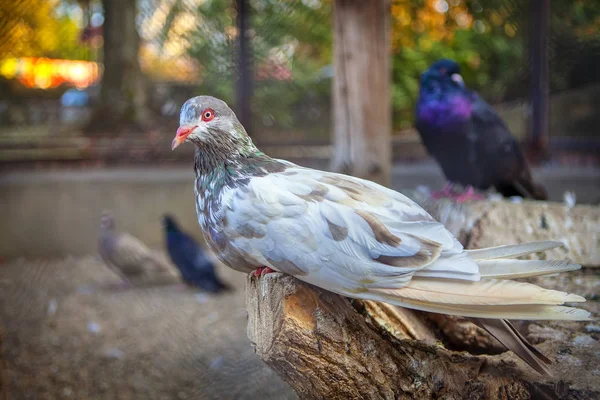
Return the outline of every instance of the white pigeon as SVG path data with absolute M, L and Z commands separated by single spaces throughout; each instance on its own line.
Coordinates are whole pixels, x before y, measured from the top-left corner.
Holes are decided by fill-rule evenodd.
M 278 271 L 325 289 L 348 297 L 378 301 L 418 310 L 473 318 L 479 324 L 540 373 L 550 374 L 549 361 L 521 336 L 506 319 L 544 320 L 588 320 L 591 314 L 584 310 L 563 306 L 566 302 L 585 302 L 583 297 L 511 280 L 579 269 L 579 265 L 564 261 L 516 260 L 521 256 L 558 247 L 562 243 L 551 241 L 529 243 L 466 251 L 449 231 L 418 205 L 403 195 L 372 182 L 344 175 L 304 168 L 288 162 L 271 158 L 256 148 L 233 112 L 223 101 L 206 95 L 189 99 L 182 107 L 179 128 L 172 144 L 173 149 L 185 142 L 194 143 L 196 152 L 194 158 L 196 207 L 199 222 L 208 245 L 224 263 L 239 271 Z

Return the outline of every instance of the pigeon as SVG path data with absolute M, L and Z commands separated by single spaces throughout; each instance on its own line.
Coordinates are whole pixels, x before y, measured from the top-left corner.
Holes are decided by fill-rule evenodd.
M 467 190 L 458 200 L 467 200 L 479 198 L 472 189 L 486 190 L 493 187 L 505 197 L 517 196 L 546 201 L 547 195 L 545 189 L 533 181 L 530 170 L 517 141 L 511 134 L 499 115 L 476 92 L 466 88 L 460 73 L 459 65 L 451 60 L 443 59 L 436 62 L 422 74 L 419 97 L 416 109 L 416 127 L 427 150 L 438 162 L 449 182 L 443 191 L 435 193 L 433 197 L 452 197 L 453 182 L 466 186 Z
M 448 230 L 417 204 L 402 194 L 370 181 L 349 176 L 302 167 L 283 160 L 273 159 L 257 149 L 232 111 L 225 102 L 209 96 L 200 96 L 188 100 L 181 109 L 180 126 L 172 143 L 172 150 L 187 141 L 195 145 L 195 204 L 199 223 L 209 247 L 224 263 L 237 270 L 262 274 L 277 271 L 346 297 L 377 301 L 418 310 L 472 318 L 541 374 L 550 374 L 549 360 L 532 346 L 507 320 L 589 320 L 590 314 L 584 310 L 562 305 L 567 302 L 585 302 L 581 296 L 543 288 L 513 279 L 577 270 L 581 267 L 568 261 L 517 260 L 522 256 L 562 246 L 561 242 L 545 241 L 471 250 L 466 250 Z
M 171 266 L 164 260 L 160 258 L 138 239 L 128 233 L 116 231 L 114 218 L 110 213 L 104 212 L 101 217 L 98 250 L 101 257 L 107 265 L 129 285 L 159 281 L 168 277 L 172 278 L 173 274 Z
M 182 278 L 188 285 L 198 287 L 212 293 L 216 293 L 226 290 L 231 290 L 230 286 L 222 282 L 216 274 L 212 263 L 203 250 L 191 236 L 181 230 L 175 220 L 172 216 L 167 215 L 163 217 L 163 225 L 165 230 L 167 250 L 173 263 L 178 269 Z

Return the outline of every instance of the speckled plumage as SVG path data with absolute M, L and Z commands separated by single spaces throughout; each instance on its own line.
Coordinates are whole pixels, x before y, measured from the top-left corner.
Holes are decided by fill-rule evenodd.
M 502 279 L 516 272 L 529 276 L 573 270 L 580 267 L 566 262 L 547 262 L 535 263 L 513 259 L 518 256 L 557 247 L 558 242 L 540 242 L 467 252 L 446 228 L 410 199 L 399 193 L 372 182 L 344 175 L 304 168 L 288 162 L 271 158 L 256 149 L 231 111 L 226 108 L 221 116 L 217 111 L 224 103 L 207 95 L 189 100 L 182 110 L 181 127 L 173 143 L 192 142 L 195 146 L 195 188 L 198 219 L 208 244 L 220 259 L 234 269 L 249 272 L 261 267 L 268 267 L 323 288 L 349 297 L 386 302 L 419 310 L 479 318 L 504 319 L 588 319 L 589 312 L 560 305 L 568 301 L 585 301 L 579 296 L 543 289 L 531 284 Z M 478 321 L 496 334 L 502 329 L 504 343 L 540 372 L 548 373 L 545 361 L 511 330 L 508 322 L 497 325 Z M 215 110 L 214 119 L 204 121 L 201 116 L 208 109 Z M 190 112 L 190 103 L 200 111 Z
M 416 127 L 427 150 L 438 162 L 449 181 L 471 186 L 483 190 L 494 187 L 505 196 L 517 195 L 530 198 L 543 199 L 547 197 L 544 188 L 533 182 L 529 168 L 517 142 L 499 116 L 477 93 L 466 88 L 460 77 L 458 64 L 449 60 L 440 60 L 432 65 L 422 76 L 420 93 L 416 111 Z

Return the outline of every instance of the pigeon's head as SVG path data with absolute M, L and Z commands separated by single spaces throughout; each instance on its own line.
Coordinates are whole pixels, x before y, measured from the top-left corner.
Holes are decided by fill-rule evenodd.
M 100 223 L 100 229 L 103 230 L 114 230 L 115 226 L 115 224 L 114 217 L 110 213 L 105 211 L 101 214 Z
M 180 114 L 180 124 L 175 137 L 172 142 L 172 150 L 185 142 L 192 142 L 198 145 L 217 142 L 227 141 L 236 137 L 241 138 L 248 136 L 234 113 L 225 102 L 216 98 L 209 96 L 199 96 L 190 99 L 183 104 Z
M 175 220 L 172 216 L 167 214 L 163 216 L 162 224 L 166 231 L 179 231 L 178 226 Z
M 449 86 L 459 88 L 464 88 L 464 82 L 460 73 L 460 68 L 459 64 L 452 60 L 446 59 L 440 59 L 431 65 L 429 69 L 424 72 L 421 77 L 421 87 L 439 86 L 437 85 Z

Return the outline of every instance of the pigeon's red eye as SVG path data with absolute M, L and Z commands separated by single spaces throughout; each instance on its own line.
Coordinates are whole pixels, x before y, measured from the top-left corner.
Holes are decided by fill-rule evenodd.
M 203 121 L 209 121 L 213 119 L 214 117 L 214 111 L 211 109 L 207 109 L 203 111 L 202 118 Z

